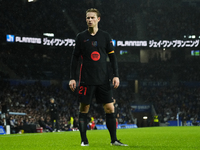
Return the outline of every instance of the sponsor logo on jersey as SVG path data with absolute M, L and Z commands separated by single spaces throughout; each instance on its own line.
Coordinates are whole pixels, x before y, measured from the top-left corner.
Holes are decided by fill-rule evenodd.
M 97 45 L 97 41 L 92 41 L 92 46 L 97 47 L 98 43 Z
M 88 39 L 86 40 L 83 41 L 86 42 L 90 40 Z
M 95 51 L 91 53 L 91 59 L 94 61 L 98 61 L 100 58 L 100 56 L 99 52 Z

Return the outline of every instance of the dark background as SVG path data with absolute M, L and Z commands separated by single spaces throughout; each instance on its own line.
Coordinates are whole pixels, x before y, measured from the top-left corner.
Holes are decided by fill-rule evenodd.
M 77 33 L 87 28 L 85 20 L 85 11 L 89 8 L 97 8 L 102 14 L 101 20 L 98 27 L 110 33 L 111 37 L 116 40 L 184 40 L 199 40 L 200 34 L 200 14 L 200 1 L 180 0 L 142 0 L 138 1 L 128 0 L 50 0 L 38 0 L 29 4 L 26 0 L 0 0 L 0 78 L 1 82 L 0 99 L 1 102 L 10 100 L 11 107 L 11 111 L 22 111 L 32 115 L 37 120 L 38 116 L 47 114 L 48 109 L 48 98 L 53 95 L 60 105 L 60 114 L 63 118 L 67 118 L 71 116 L 77 116 L 77 110 L 76 95 L 68 90 L 69 70 L 69 66 L 73 47 L 66 47 L 44 46 L 35 44 L 13 43 L 6 43 L 6 34 L 30 37 L 37 37 L 44 38 L 43 33 L 54 33 L 56 38 L 64 39 L 68 38 L 75 39 Z M 188 120 L 200 117 L 199 107 L 200 105 L 200 91 L 199 84 L 200 80 L 199 61 L 200 56 L 191 56 L 191 50 L 199 50 L 199 47 L 195 48 L 167 48 L 119 47 L 115 48 L 119 64 L 119 69 L 121 84 L 118 90 L 114 90 L 114 97 L 118 100 L 121 123 L 133 122 L 137 115 L 130 106 L 136 104 L 149 104 L 154 106 L 156 114 L 158 114 L 160 121 L 164 123 L 169 120 L 176 120 L 177 109 L 180 108 L 182 118 L 185 116 Z M 19 80 L 34 80 L 38 82 L 33 85 L 14 85 L 10 84 L 10 79 Z M 100 106 L 94 105 L 91 109 L 91 115 L 97 118 L 103 117 L 100 114 L 101 109 L 95 109 Z M 57 84 L 45 87 L 39 83 L 42 79 Z M 151 125 L 153 114 L 148 112 L 142 115 L 149 115 L 148 127 Z M 119 55 L 121 50 L 126 51 L 123 55 Z M 16 106 L 17 102 L 26 107 Z M 195 39 L 191 39 L 191 35 L 195 35 Z M 139 126 L 145 126 L 141 122 Z

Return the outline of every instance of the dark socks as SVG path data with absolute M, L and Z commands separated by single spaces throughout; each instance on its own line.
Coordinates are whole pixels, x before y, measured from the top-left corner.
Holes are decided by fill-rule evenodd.
M 117 140 L 116 133 L 116 119 L 114 113 L 108 114 L 106 112 L 106 125 L 109 131 L 111 138 L 111 142 L 113 142 Z
M 79 113 L 79 129 L 81 136 L 82 141 L 87 142 L 88 142 L 86 135 L 87 125 L 87 113 Z

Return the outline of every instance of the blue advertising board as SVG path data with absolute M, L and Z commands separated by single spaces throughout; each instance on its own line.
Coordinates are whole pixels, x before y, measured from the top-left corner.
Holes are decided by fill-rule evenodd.
M 123 129 L 134 128 L 138 128 L 136 124 L 119 124 L 117 128 L 118 129 Z M 107 129 L 106 125 L 96 125 L 96 128 L 99 130 Z
M 178 122 L 176 121 L 168 121 L 168 126 L 178 126 Z M 186 121 L 186 125 L 189 126 L 193 126 L 192 121 Z M 182 121 L 179 121 L 179 126 L 183 126 Z M 199 123 L 200 126 L 200 121 L 198 121 L 196 122 Z
M 167 81 L 141 81 L 140 84 L 142 87 L 165 87 L 170 85 L 171 84 Z
M 9 112 L 10 115 L 26 115 L 26 113 L 13 112 Z M 1 115 L 1 110 L 0 113 Z
M 151 105 L 132 105 L 131 108 L 133 108 L 133 111 L 136 112 L 150 112 L 151 110 Z
M 196 81 L 192 81 L 194 82 L 191 81 L 189 82 L 181 82 L 182 84 L 188 87 L 200 87 L 200 82 Z
M 6 79 L 6 81 L 9 81 L 11 85 L 17 85 L 22 84 L 20 85 L 29 84 L 30 85 L 31 84 L 35 84 L 35 83 L 39 81 L 37 80 L 24 80 L 10 79 Z M 44 86 L 50 86 L 51 85 L 51 81 L 49 80 L 40 80 L 40 83 Z
M 6 134 L 5 130 L 4 130 L 3 126 L 0 126 L 0 135 L 2 135 Z

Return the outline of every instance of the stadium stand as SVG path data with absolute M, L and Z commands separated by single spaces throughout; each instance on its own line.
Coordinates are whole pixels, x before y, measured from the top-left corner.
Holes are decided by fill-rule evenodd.
M 185 87 L 180 85 L 180 86 L 173 87 L 169 87 L 149 88 L 142 88 L 140 92 L 141 96 L 142 96 L 146 103 L 153 103 L 158 114 L 161 122 L 166 122 L 170 120 L 175 120 L 177 119 L 176 115 L 177 117 L 178 107 L 180 110 L 180 120 L 182 120 L 185 116 L 187 121 L 188 120 L 194 120 L 192 119 L 197 118 L 199 119 L 200 114 L 199 109 L 200 101 L 200 96 L 198 92 L 199 92 L 200 88 L 198 87 L 192 87 L 194 88 L 189 87 Z
M 147 37 L 150 39 L 183 39 L 185 35 L 187 39 L 189 35 L 199 35 L 200 31 L 198 27 L 199 21 L 195 19 L 198 18 L 200 13 L 199 14 L 199 9 L 198 5 L 192 5 L 185 2 L 185 3 L 181 1 L 171 1 L 171 0 L 160 3 L 159 2 L 154 0 L 150 0 L 149 2 L 142 6 L 142 10 L 145 17 L 147 32 Z
M 63 130 L 69 130 L 70 125 L 66 124 L 69 122 L 70 117 L 78 117 L 78 102 L 76 101 L 76 97 L 73 93 L 68 90 L 63 89 L 58 86 L 52 85 L 47 87 L 43 86 L 39 81 L 33 84 L 21 84 L 13 86 L 8 83 L 10 82 L 1 81 L 1 85 L 3 86 L 1 90 L 1 100 L 0 109 L 1 105 L 4 101 L 9 101 L 10 112 L 22 112 L 27 114 L 23 116 L 15 115 L 10 115 L 14 118 L 12 120 L 16 126 L 22 122 L 25 124 L 33 124 L 38 125 L 38 120 L 39 122 L 40 117 L 44 117 L 47 122 L 45 123 L 50 124 L 49 109 L 49 98 L 54 97 L 59 106 L 59 112 L 61 127 L 64 127 Z M 131 98 L 124 103 L 125 95 L 125 91 L 121 93 L 123 96 L 119 98 L 119 112 L 121 120 L 121 123 L 125 123 L 130 122 L 131 118 L 127 109 L 124 109 L 129 106 L 128 101 L 131 103 Z M 92 104 L 90 112 L 90 116 L 94 117 L 96 122 L 101 118 L 106 118 L 102 114 L 103 110 L 100 105 Z
M 91 7 L 95 7 L 100 10 L 102 17 L 100 24 L 100 28 L 109 32 L 114 39 L 129 40 L 139 40 L 138 32 L 145 32 L 144 39 L 187 39 L 189 35 L 200 35 L 199 24 L 199 9 L 198 5 L 188 5 L 180 0 L 175 2 L 172 0 L 165 1 L 161 4 L 156 0 L 142 0 L 141 2 L 114 0 L 107 0 L 106 2 L 101 0 L 77 0 L 77 4 L 72 1 L 53 0 L 46 3 L 45 8 L 42 1 L 32 4 L 22 2 L 18 3 L 11 1 L 4 1 L 0 7 L 0 17 L 2 21 L 0 24 L 0 33 L 3 35 L 9 34 L 32 35 L 41 37 L 43 32 L 52 32 L 58 37 L 67 37 L 75 38 L 77 33 L 87 28 L 85 21 L 85 11 Z M 77 109 L 78 105 L 75 94 L 71 93 L 68 88 L 64 88 L 55 85 L 45 86 L 38 82 L 41 80 L 50 80 L 69 81 L 69 69 L 70 59 L 73 48 L 52 48 L 40 46 L 20 45 L 1 45 L 0 50 L 0 61 L 17 75 L 15 79 L 26 80 L 34 80 L 38 81 L 33 84 L 24 84 L 14 85 L 10 84 L 8 79 L 13 79 L 8 73 L 0 68 L 0 110 L 1 104 L 5 101 L 9 101 L 10 105 L 10 111 L 15 112 L 22 112 L 28 114 L 24 116 L 11 115 L 15 128 L 15 133 L 19 132 L 20 123 L 27 125 L 38 125 L 39 118 L 44 116 L 46 124 L 50 125 L 50 118 L 48 114 L 49 98 L 54 97 L 60 108 L 60 125 L 63 131 L 67 131 L 71 129 L 70 120 L 71 116 L 76 118 L 78 113 Z M 177 108 L 180 108 L 180 113 L 181 119 L 191 120 L 195 118 L 200 119 L 199 105 L 200 105 L 199 85 L 193 84 L 189 86 L 185 84 L 200 81 L 199 65 L 200 60 L 198 57 L 190 59 L 181 59 L 181 55 L 164 61 L 157 59 L 151 59 L 149 63 L 131 62 L 119 62 L 120 79 L 122 84 L 118 89 L 114 91 L 114 97 L 117 99 L 120 124 L 133 122 L 131 113 L 134 114 L 130 106 L 140 101 L 143 104 L 153 104 L 161 122 L 166 122 L 170 120 L 176 120 Z M 100 119 L 105 119 L 102 114 L 103 110 L 100 106 L 94 103 L 91 108 L 90 112 L 90 116 L 95 118 L 96 124 Z M 141 86 L 142 82 L 162 82 L 169 83 L 165 86 L 159 87 L 153 87 Z M 135 17 L 139 15 L 143 16 L 139 19 L 143 21 L 146 29 L 138 30 L 137 25 L 138 21 Z M 139 101 L 134 93 L 134 80 L 139 80 Z M 13 7 L 9 7 L 12 3 Z

